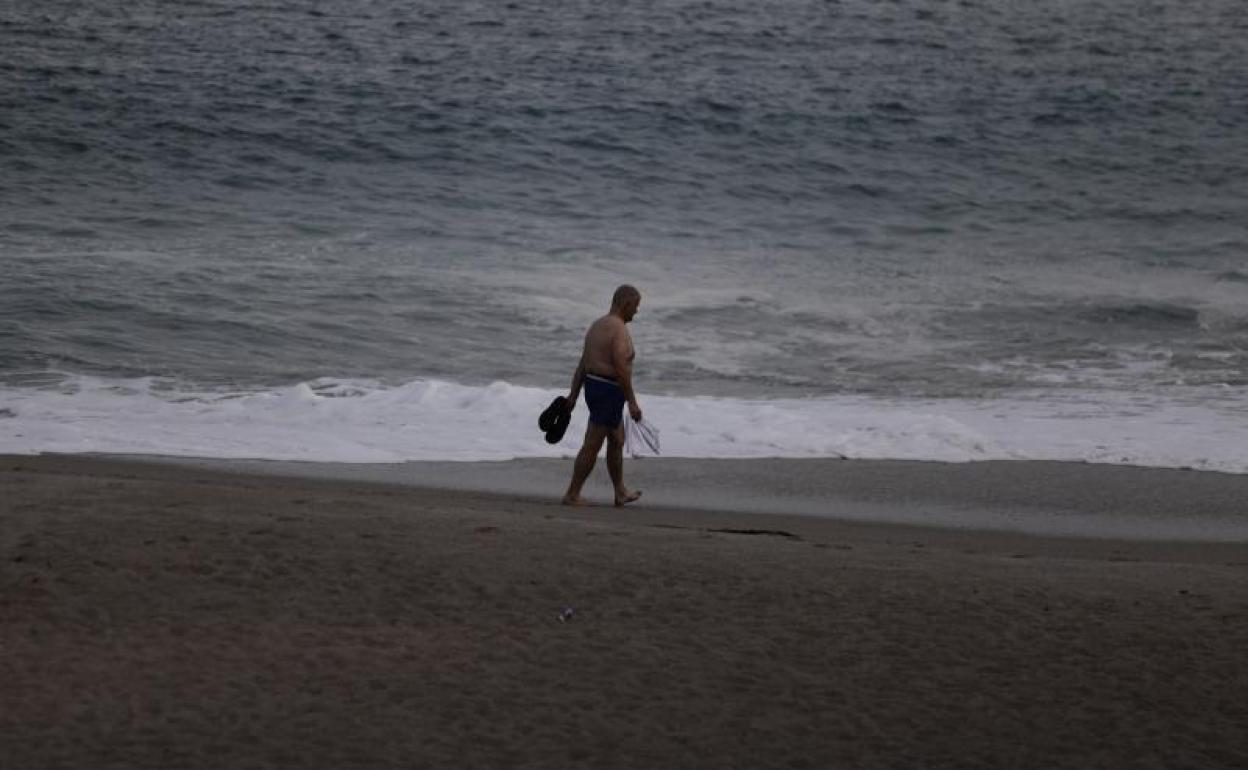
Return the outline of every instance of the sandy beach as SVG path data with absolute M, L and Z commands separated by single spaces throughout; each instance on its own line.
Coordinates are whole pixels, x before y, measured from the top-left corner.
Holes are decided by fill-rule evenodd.
M 810 516 L 779 500 L 775 514 L 666 503 L 659 488 L 637 508 L 566 510 L 547 496 L 359 478 L 343 473 L 243 472 L 224 467 L 46 455 L 0 459 L 0 765 L 7 768 L 687 767 L 792 768 L 1230 768 L 1248 764 L 1248 543 L 1052 536 L 970 526 L 935 528 L 858 517 Z M 1225 475 L 1030 464 L 981 468 L 860 463 L 844 468 L 832 509 L 1021 509 L 1130 514 L 1154 521 L 1176 504 L 1228 521 L 1240 512 L 1245 479 Z M 712 472 L 714 465 L 691 463 L 681 473 Z

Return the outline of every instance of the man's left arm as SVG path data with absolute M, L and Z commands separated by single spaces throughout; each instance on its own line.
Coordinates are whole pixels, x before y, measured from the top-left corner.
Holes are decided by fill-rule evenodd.
M 584 382 L 585 372 L 584 362 L 583 358 L 579 361 L 571 382 L 570 391 L 565 404 L 566 411 L 571 412 L 575 406 L 578 399 Z

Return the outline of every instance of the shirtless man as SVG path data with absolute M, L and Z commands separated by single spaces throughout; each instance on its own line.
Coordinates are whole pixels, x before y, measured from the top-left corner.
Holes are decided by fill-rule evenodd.
M 565 505 L 583 505 L 587 503 L 581 496 L 582 487 L 593 468 L 604 439 L 607 443 L 607 466 L 614 487 L 615 505 L 621 506 L 639 499 L 641 492 L 628 490 L 623 484 L 623 458 L 624 432 L 622 422 L 622 411 L 626 402 L 633 421 L 641 421 L 642 415 L 631 383 L 632 365 L 635 353 L 630 335 L 626 326 L 636 314 L 641 300 L 639 291 L 631 285 L 622 285 L 614 293 L 610 312 L 593 323 L 586 334 L 582 356 L 573 377 L 565 408 L 573 410 L 583 385 L 590 414 L 583 445 L 576 458 L 572 479 L 562 501 Z

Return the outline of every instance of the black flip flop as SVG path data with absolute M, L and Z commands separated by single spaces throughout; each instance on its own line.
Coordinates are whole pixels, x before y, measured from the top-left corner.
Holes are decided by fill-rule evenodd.
M 565 412 L 564 406 L 566 402 L 566 398 L 558 395 L 540 415 L 538 421 L 539 429 L 543 432 L 547 432 L 551 430 L 554 425 L 559 414 Z
M 538 421 L 539 429 L 545 433 L 546 441 L 551 444 L 556 444 L 561 440 L 570 422 L 571 417 L 570 412 L 566 408 L 566 397 L 558 396 L 551 403 L 540 415 Z

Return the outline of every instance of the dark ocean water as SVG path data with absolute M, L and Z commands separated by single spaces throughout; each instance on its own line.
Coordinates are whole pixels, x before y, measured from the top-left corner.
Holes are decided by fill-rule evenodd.
M 652 392 L 769 397 L 839 394 L 990 397 L 1057 389 L 1183 394 L 1248 385 L 1248 6 L 1237 0 L 805 2 L 484 2 L 141 0 L 124 4 L 5 0 L 0 11 L 0 382 L 23 389 L 78 376 L 157 377 L 199 388 L 256 388 L 330 377 L 546 385 L 566 380 L 583 330 L 619 282 L 634 281 L 646 296 L 635 326 L 642 384 Z

